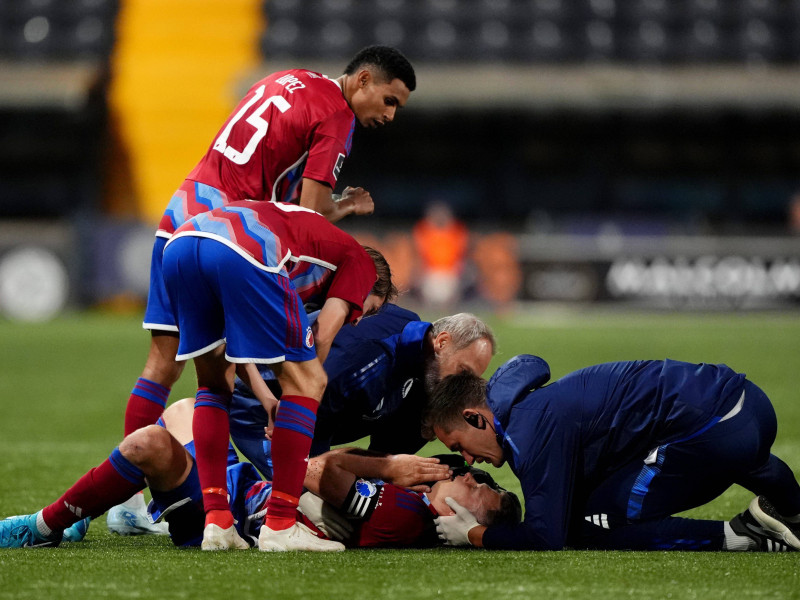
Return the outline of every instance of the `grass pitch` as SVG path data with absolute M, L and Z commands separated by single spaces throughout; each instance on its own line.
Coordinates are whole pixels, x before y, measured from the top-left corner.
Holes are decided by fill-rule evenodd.
M 800 554 L 780 554 L 585 552 L 524 553 L 453 549 L 421 551 L 350 551 L 337 555 L 265 555 L 256 551 L 216 553 L 174 549 L 164 537 L 119 538 L 108 533 L 102 517 L 92 524 L 85 542 L 38 550 L 0 550 L 0 598 L 272 598 L 541 598 L 800 598 Z M 87 313 L 72 315 L 44 325 L 25 325 L 0 322 L 0 453 L 0 516 L 32 512 L 57 498 L 78 476 L 107 457 L 122 435 L 124 406 L 147 353 L 148 339 L 137 318 Z M 723 362 L 745 373 L 771 396 L 778 414 L 779 430 L 775 451 L 800 473 L 800 313 L 633 314 L 618 312 L 540 310 L 530 315 L 490 319 L 501 345 L 489 372 L 516 353 L 533 352 L 549 361 L 554 379 L 576 368 L 603 361 L 667 357 L 690 361 Z M 746 506 L 751 494 L 735 486 L 715 502 L 687 513 L 698 518 L 728 519 Z M 173 391 L 172 400 L 194 394 L 193 373 L 190 368 Z M 497 480 L 518 492 L 519 488 L 512 474 L 504 467 Z M 441 445 L 432 445 L 422 453 L 443 452 Z

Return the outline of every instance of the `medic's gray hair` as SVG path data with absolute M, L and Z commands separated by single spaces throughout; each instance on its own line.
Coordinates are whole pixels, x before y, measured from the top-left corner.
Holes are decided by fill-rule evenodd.
M 455 351 L 460 350 L 468 346 L 477 340 L 486 339 L 490 344 L 493 356 L 496 351 L 496 340 L 494 334 L 487 324 L 471 313 L 459 313 L 454 315 L 443 317 L 434 322 L 432 332 L 434 337 L 444 331 L 449 333 L 455 346 Z

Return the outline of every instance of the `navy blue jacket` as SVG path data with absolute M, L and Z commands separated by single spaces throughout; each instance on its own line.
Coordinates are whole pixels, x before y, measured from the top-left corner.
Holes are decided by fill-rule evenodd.
M 502 444 L 505 458 L 521 483 L 525 505 L 525 519 L 518 527 L 492 526 L 484 534 L 483 543 L 488 548 L 549 550 L 564 548 L 572 517 L 571 512 L 585 495 L 612 473 L 634 460 L 643 459 L 656 447 L 694 434 L 734 406 L 742 392 L 746 377 L 723 365 L 693 364 L 669 360 L 606 363 L 575 371 L 548 385 L 549 365 L 540 358 L 528 354 L 513 358 L 498 369 L 487 384 L 487 400 L 495 418 L 495 427 Z
M 370 436 L 370 450 L 391 453 L 415 453 L 427 443 L 420 433 L 422 413 L 427 398 L 424 388 L 424 370 L 423 341 L 432 324 L 420 321 L 416 314 L 393 304 L 387 304 L 375 315 L 362 319 L 357 326 L 345 325 L 336 336 L 324 365 L 328 378 L 328 383 L 318 410 L 311 455 L 321 454 L 334 445 L 348 443 Z M 266 413 L 247 387 L 238 379 L 231 407 L 232 431 L 245 423 L 260 434 L 267 423 Z M 260 369 L 268 383 L 274 378 L 268 368 Z

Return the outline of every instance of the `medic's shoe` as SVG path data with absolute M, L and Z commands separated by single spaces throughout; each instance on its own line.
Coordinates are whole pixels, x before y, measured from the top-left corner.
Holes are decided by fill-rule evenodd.
M 226 529 L 222 528 L 215 524 L 211 523 L 205 526 L 201 545 L 201 549 L 205 551 L 213 551 L 235 549 L 249 549 L 249 545 L 245 540 L 241 538 L 233 525 Z
M 148 513 L 143 494 L 137 492 L 127 501 L 111 508 L 107 513 L 107 528 L 113 533 L 124 536 L 133 535 L 169 535 L 168 522 L 153 523 Z
M 772 505 L 764 496 L 758 496 L 751 501 L 748 510 L 759 524 L 773 536 L 778 538 L 795 550 L 800 550 L 800 523 L 791 523 L 784 518 Z
M 345 546 L 338 542 L 319 538 L 306 526 L 301 523 L 296 522 L 293 526 L 287 529 L 274 531 L 265 525 L 262 525 L 259 536 L 258 546 L 261 551 L 270 552 L 305 551 L 328 552 L 340 552 L 345 550 Z
M 88 530 L 89 524 L 91 517 L 86 518 L 81 520 L 74 524 L 63 532 L 62 541 L 67 542 L 77 542 L 83 540 Z
M 748 537 L 754 541 L 756 545 L 755 550 L 767 552 L 785 552 L 794 550 L 783 538 L 778 532 L 764 526 L 760 521 L 756 519 L 752 511 L 753 508 L 759 498 L 755 498 L 750 504 L 747 509 L 732 519 L 729 523 L 732 530 L 738 535 Z
M 53 538 L 48 538 L 40 534 L 36 525 L 37 517 L 39 513 L 35 513 L 30 515 L 21 515 L 9 517 L 0 522 L 0 548 L 46 547 L 51 547 L 58 546 L 61 540 L 61 533 L 56 533 Z

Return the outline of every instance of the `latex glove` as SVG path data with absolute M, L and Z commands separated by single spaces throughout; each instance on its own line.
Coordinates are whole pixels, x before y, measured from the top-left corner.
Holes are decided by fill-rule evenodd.
M 299 499 L 299 509 L 319 530 L 329 538 L 338 541 L 345 541 L 353 534 L 354 530 L 352 523 L 347 519 L 345 515 L 329 504 L 325 503 L 321 498 L 310 492 L 304 492 Z
M 471 529 L 480 525 L 475 518 L 470 512 L 451 497 L 446 497 L 445 501 L 456 514 L 451 516 L 440 516 L 435 519 L 436 530 L 439 537 L 446 545 L 457 546 L 470 545 L 468 534 Z

